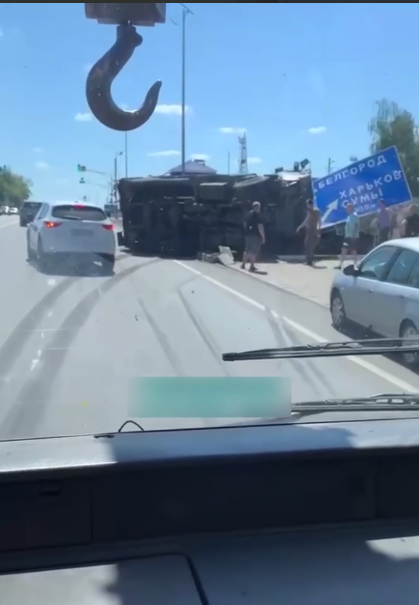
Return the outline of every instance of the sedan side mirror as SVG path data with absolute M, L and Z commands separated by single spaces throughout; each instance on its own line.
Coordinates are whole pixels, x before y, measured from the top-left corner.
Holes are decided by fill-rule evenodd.
M 343 273 L 348 276 L 356 276 L 358 273 L 358 269 L 352 264 L 353 265 L 349 265 L 343 269 Z

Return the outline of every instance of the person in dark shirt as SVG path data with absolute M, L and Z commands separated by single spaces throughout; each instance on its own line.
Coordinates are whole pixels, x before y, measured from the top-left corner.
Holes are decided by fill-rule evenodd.
M 242 269 L 246 269 L 246 262 L 250 263 L 249 271 L 254 272 L 256 269 L 255 262 L 261 247 L 265 242 L 265 234 L 264 227 L 261 216 L 261 206 L 260 202 L 253 202 L 251 211 L 246 214 L 244 227 L 245 231 L 245 250 L 241 267 Z
M 403 222 L 402 226 L 403 232 L 403 237 L 407 238 L 408 237 L 419 237 L 419 217 L 417 209 L 415 205 L 412 205 L 409 210 L 409 214 L 408 215 Z

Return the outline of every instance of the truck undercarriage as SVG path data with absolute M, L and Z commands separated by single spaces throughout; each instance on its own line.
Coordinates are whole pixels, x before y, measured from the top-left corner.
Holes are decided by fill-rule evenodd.
M 301 253 L 302 240 L 295 232 L 305 215 L 305 201 L 312 196 L 310 175 L 299 175 L 286 179 L 277 175 L 259 176 L 215 175 L 176 177 L 155 177 L 132 179 L 121 179 L 118 185 L 123 227 L 119 240 L 134 253 L 170 256 L 195 256 L 200 253 L 218 252 L 219 246 L 228 246 L 235 254 L 243 251 L 244 239 L 243 225 L 245 213 L 249 210 L 253 201 L 261 201 L 267 240 L 264 252 L 272 255 Z

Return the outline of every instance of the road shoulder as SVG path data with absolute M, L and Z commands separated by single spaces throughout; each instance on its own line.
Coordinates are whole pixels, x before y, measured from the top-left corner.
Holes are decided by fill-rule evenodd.
M 289 262 L 282 260 L 272 263 L 257 263 L 259 273 L 251 273 L 242 269 L 239 262 L 229 266 L 230 269 L 249 276 L 250 278 L 258 280 L 278 288 L 292 293 L 323 306 L 328 307 L 329 303 L 330 290 L 334 276 L 336 272 L 337 260 L 323 260 L 316 262 L 315 266 L 311 267 L 298 262 Z

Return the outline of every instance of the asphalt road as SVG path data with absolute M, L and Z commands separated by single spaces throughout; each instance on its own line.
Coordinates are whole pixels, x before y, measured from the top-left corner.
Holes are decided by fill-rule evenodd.
M 342 339 L 331 327 L 327 309 L 289 293 L 280 291 L 247 275 L 197 261 L 179 261 L 139 258 L 121 254 L 112 277 L 42 274 L 26 261 L 25 229 L 19 228 L 15 217 L 0 217 L 0 236 L 1 309 L 0 318 L 0 439 L 113 431 L 130 417 L 130 388 L 134 378 L 144 376 L 285 376 L 290 378 L 293 402 L 419 390 L 419 377 L 396 363 L 382 357 L 221 363 L 221 352 Z M 186 419 L 137 419 L 145 429 L 217 425 L 238 420 L 198 418 Z

